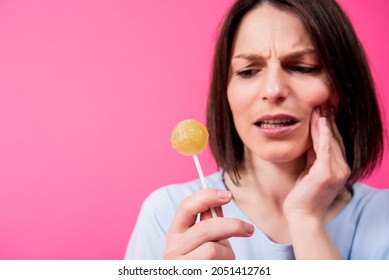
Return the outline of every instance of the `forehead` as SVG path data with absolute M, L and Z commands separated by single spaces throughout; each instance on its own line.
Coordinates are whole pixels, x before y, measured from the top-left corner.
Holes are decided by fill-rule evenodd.
M 238 27 L 234 40 L 233 47 L 233 51 L 248 52 L 268 52 L 272 50 L 279 52 L 286 52 L 298 49 L 313 48 L 308 35 L 301 21 L 296 15 L 289 11 L 278 8 L 269 4 L 262 4 L 253 9 L 244 16 Z

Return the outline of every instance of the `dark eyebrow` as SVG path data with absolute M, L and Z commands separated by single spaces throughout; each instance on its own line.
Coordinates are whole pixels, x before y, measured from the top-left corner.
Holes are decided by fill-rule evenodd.
M 251 61 L 263 59 L 263 57 L 258 55 L 252 54 L 240 54 L 235 56 L 234 55 L 233 59 L 239 58 Z
M 308 49 L 300 51 L 285 55 L 283 58 L 290 59 L 296 59 L 303 56 L 312 54 L 316 54 L 316 50 L 312 49 Z M 263 58 L 262 56 L 254 54 L 239 54 L 235 56 L 234 55 L 233 59 L 239 58 L 244 59 L 249 61 L 262 60 Z
M 304 50 L 289 54 L 284 57 L 284 58 L 289 59 L 296 59 L 306 55 L 311 55 L 311 54 L 315 55 L 317 54 L 316 50 L 312 49 L 306 49 L 308 50 Z

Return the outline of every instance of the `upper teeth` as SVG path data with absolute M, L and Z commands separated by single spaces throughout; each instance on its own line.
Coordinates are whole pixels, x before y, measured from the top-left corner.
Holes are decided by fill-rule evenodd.
M 273 124 L 288 123 L 292 121 L 291 119 L 278 119 L 274 120 L 264 120 L 260 122 L 263 124 Z

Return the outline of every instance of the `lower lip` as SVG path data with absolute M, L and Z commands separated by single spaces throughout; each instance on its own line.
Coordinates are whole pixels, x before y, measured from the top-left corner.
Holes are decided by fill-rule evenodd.
M 255 127 L 259 130 L 261 134 L 267 137 L 280 137 L 285 136 L 289 134 L 295 130 L 298 127 L 299 123 L 295 123 L 295 124 L 288 126 L 283 126 L 272 128 L 264 128 L 257 126 Z

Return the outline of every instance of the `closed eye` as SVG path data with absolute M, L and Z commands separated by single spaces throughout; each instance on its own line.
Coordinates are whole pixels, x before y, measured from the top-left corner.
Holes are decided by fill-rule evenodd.
M 243 70 L 237 72 L 236 75 L 242 78 L 246 78 L 244 79 L 250 78 L 252 77 L 260 71 L 259 69 L 255 68 L 251 68 Z
M 315 74 L 320 72 L 321 70 L 322 69 L 318 66 L 310 66 L 294 65 L 296 66 L 292 66 L 288 67 L 289 71 L 305 74 L 311 74 L 309 73 Z

